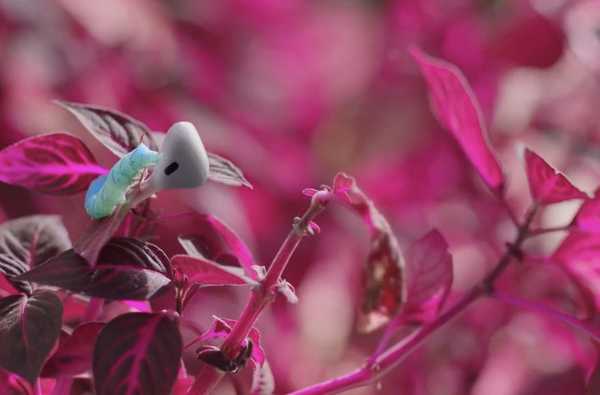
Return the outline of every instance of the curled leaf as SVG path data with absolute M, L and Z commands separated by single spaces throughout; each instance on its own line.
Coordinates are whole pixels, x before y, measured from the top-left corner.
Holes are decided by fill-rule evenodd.
M 100 175 L 106 174 L 107 170 L 98 164 L 92 154 L 82 141 L 71 135 L 63 133 L 53 133 L 27 138 L 7 147 L 0 151 L 0 181 L 8 184 L 20 186 L 38 192 L 56 195 L 70 195 L 85 191 L 93 180 Z
M 370 231 L 370 249 L 363 272 L 363 283 L 364 291 L 359 328 L 363 332 L 371 332 L 386 324 L 398 311 L 404 300 L 404 262 L 396 240 L 387 221 L 371 201 L 356 184 L 355 179 L 340 172 L 334 179 L 333 191 L 336 197 L 360 215 L 369 227 Z
M 497 193 L 501 192 L 504 182 L 504 177 L 499 164 L 489 145 L 487 133 L 479 103 L 476 98 L 464 75 L 455 65 L 426 54 L 419 49 L 413 47 L 411 54 L 418 64 L 427 82 L 430 91 L 433 109 L 440 123 L 450 131 L 482 178 L 489 187 Z
M 586 199 L 588 196 L 583 192 L 576 188 L 567 178 L 552 167 L 538 155 L 529 149 L 525 149 L 525 158 L 527 174 L 531 195 L 536 202 L 543 205 L 550 204 L 573 199 Z

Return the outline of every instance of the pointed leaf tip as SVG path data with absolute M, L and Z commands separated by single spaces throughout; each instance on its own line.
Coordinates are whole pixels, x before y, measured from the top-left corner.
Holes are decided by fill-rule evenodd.
M 533 199 L 539 204 L 545 205 L 573 199 L 587 199 L 588 196 L 573 185 L 566 177 L 551 166 L 539 155 L 529 149 L 525 149 L 525 160 L 527 176 L 531 194 Z
M 489 144 L 487 133 L 479 103 L 463 73 L 453 64 L 426 54 L 417 47 L 409 49 L 426 80 L 430 92 L 433 110 L 442 126 L 450 131 L 482 178 L 489 187 L 498 194 L 502 192 L 504 181 L 504 176 L 500 166 Z

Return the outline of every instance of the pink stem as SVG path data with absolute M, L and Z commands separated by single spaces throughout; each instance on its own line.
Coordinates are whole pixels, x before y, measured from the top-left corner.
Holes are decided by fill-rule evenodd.
M 291 258 L 302 239 L 309 234 L 312 220 L 323 211 L 331 197 L 331 193 L 324 189 L 313 196 L 310 206 L 301 218 L 295 219 L 293 227 L 281 246 L 268 269 L 265 278 L 261 280 L 259 285 L 254 288 L 248 301 L 240 317 L 225 340 L 221 348 L 228 358 L 233 359 L 238 355 L 242 344 L 261 313 L 274 299 L 277 286 Z M 224 374 L 215 367 L 203 364 L 188 395 L 201 395 L 206 394 L 216 387 Z
M 580 320 L 573 316 L 559 311 L 549 306 L 522 299 L 498 291 L 494 291 L 493 297 L 502 302 L 522 309 L 559 320 L 571 326 L 584 332 L 596 341 L 600 342 L 600 331 L 595 327 L 585 322 Z
M 340 393 L 356 387 L 364 386 L 376 381 L 403 362 L 409 355 L 417 349 L 435 333 L 463 312 L 474 302 L 488 293 L 492 293 L 497 279 L 508 266 L 513 258 L 521 256 L 520 250 L 528 234 L 530 226 L 538 207 L 534 205 L 526 213 L 524 222 L 518 226 L 518 232 L 515 241 L 510 244 L 492 271 L 475 286 L 449 310 L 430 323 L 398 342 L 382 353 L 371 358 L 360 368 L 348 374 L 319 383 L 291 393 L 289 395 L 320 395 Z

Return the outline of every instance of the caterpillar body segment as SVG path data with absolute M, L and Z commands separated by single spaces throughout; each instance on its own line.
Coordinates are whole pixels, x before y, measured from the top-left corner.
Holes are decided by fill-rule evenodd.
M 143 169 L 154 166 L 160 161 L 160 154 L 150 149 L 141 143 L 139 146 L 119 160 L 112 168 L 108 174 L 97 178 L 92 182 L 85 196 L 85 209 L 89 216 L 95 219 L 100 219 L 111 215 L 119 205 L 125 203 L 126 198 L 126 194 L 129 188 L 135 181 L 137 177 Z

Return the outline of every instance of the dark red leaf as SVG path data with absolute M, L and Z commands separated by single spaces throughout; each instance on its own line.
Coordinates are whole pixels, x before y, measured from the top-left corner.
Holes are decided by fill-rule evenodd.
M 182 341 L 178 326 L 171 318 L 164 314 L 146 313 L 129 313 L 120 316 L 108 323 L 101 331 L 96 342 L 93 358 L 93 372 L 96 391 L 98 395 L 132 394 L 157 395 L 169 394 L 175 382 L 180 366 L 180 360 L 182 352 Z
M 48 285 L 55 286 L 78 293 L 109 299 L 125 300 L 129 299 L 144 300 L 149 299 L 171 282 L 169 277 L 170 273 L 168 261 L 160 248 L 150 243 L 134 239 L 117 238 L 112 240 L 102 249 L 96 267 L 91 267 L 85 259 L 71 249 L 18 277 L 18 279 Z
M 589 197 L 570 183 L 565 176 L 554 169 L 538 155 L 529 149 L 525 149 L 525 154 L 526 168 L 529 185 L 532 197 L 538 203 L 544 205 L 574 199 L 585 199 Z
M 178 235 L 179 242 L 188 255 L 204 258 L 224 265 L 241 266 L 248 277 L 257 280 L 257 274 L 254 261 L 250 250 L 235 232 L 217 218 L 207 214 L 190 213 L 171 218 L 158 224 L 159 243 L 163 246 L 163 242 L 169 243 L 174 235 Z
M 48 377 L 57 377 L 60 375 L 74 376 L 85 372 L 91 369 L 92 361 L 92 354 L 95 342 L 99 332 L 106 324 L 98 322 L 89 322 L 79 325 L 63 342 L 62 339 L 57 350 L 46 363 L 43 370 L 43 376 Z
M 10 372 L 4 369 L 0 368 L 0 394 L 5 395 L 33 395 L 33 390 L 32 385 L 23 378 L 15 373 Z
M 387 221 L 370 200 L 360 189 L 353 178 L 341 173 L 334 178 L 333 191 L 337 197 L 360 215 L 369 226 L 371 238 L 370 250 L 363 273 L 363 280 L 364 293 L 361 312 L 359 319 L 359 330 L 366 332 L 372 331 L 386 324 L 398 311 L 403 301 L 404 262 L 396 240 Z
M 177 255 L 171 258 L 171 264 L 174 270 L 185 277 L 188 283 L 202 286 L 247 285 L 257 284 L 257 282 L 246 276 L 242 268 L 222 265 L 210 260 L 199 257 L 194 257 L 186 255 Z
M 405 254 L 405 267 L 406 301 L 402 313 L 406 318 L 411 320 L 426 321 L 435 318 L 443 305 L 451 288 L 453 278 L 452 257 L 448 251 L 448 246 L 444 238 L 437 230 L 434 230 L 412 244 Z
M 42 366 L 55 346 L 59 336 L 62 323 L 62 306 L 60 301 L 54 293 L 42 290 L 35 290 L 31 296 L 21 295 L 12 295 L 0 300 L 0 366 L 5 369 L 19 374 L 33 384 L 39 376 Z
M 243 173 L 233 162 L 218 155 L 212 153 L 208 153 L 209 163 L 209 180 L 226 185 L 235 186 L 243 186 L 252 189 L 252 185 L 248 182 Z
M 139 121 L 129 116 L 110 109 L 98 106 L 62 101 L 57 101 L 58 104 L 73 114 L 93 136 L 116 155 L 120 158 L 137 147 L 142 142 L 151 149 L 156 151 L 158 147 L 149 128 Z
M 455 65 L 428 55 L 415 47 L 410 53 L 417 62 L 429 86 L 434 111 L 440 123 L 450 131 L 481 176 L 488 186 L 498 193 L 503 189 L 504 177 L 499 164 L 489 145 L 486 129 L 479 104 L 466 79 L 462 73 Z
M 71 247 L 71 243 L 67 232 L 59 216 L 43 215 L 24 217 L 6 222 L 0 225 L 0 272 L 6 275 L 8 280 L 17 288 L 26 292 L 31 292 L 31 285 L 25 282 L 15 280 L 13 277 L 24 273 L 32 268 L 37 266 Z
M 71 135 L 63 133 L 54 133 L 27 138 L 7 147 L 0 151 L 0 181 L 8 184 L 15 185 L 39 192 L 57 195 L 66 195 L 75 194 L 86 190 L 91 182 L 100 175 L 106 174 L 107 170 L 98 164 L 92 154 L 82 141 Z

